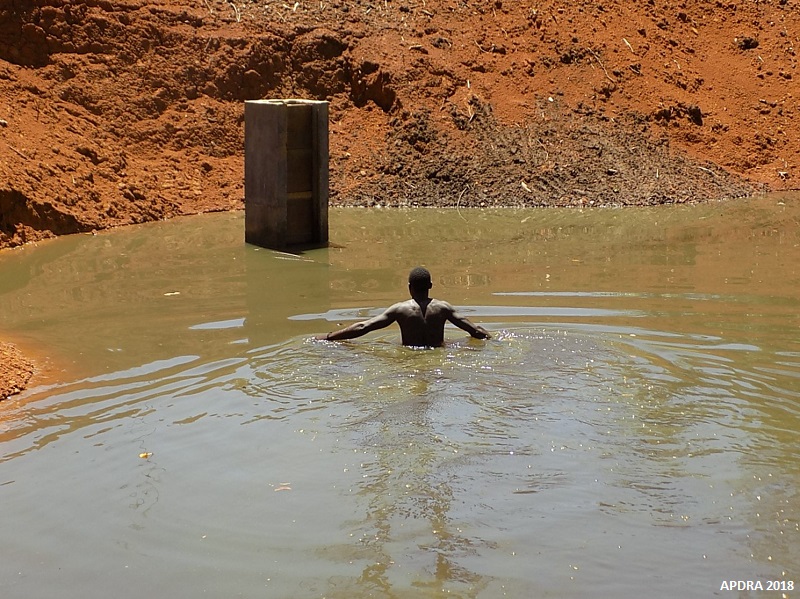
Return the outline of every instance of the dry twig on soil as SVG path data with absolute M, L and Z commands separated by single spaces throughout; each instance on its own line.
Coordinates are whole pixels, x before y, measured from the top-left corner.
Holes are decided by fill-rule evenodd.
M 240 10 L 234 2 L 230 1 L 228 3 L 231 5 L 234 11 L 236 22 L 241 22 L 241 14 Z

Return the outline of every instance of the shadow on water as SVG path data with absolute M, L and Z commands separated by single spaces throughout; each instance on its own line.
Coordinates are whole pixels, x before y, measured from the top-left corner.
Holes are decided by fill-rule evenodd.
M 66 587 L 122 597 L 151 593 L 176 596 L 479 597 L 548 595 L 558 597 L 710 596 L 730 579 L 791 580 L 800 557 L 798 514 L 800 379 L 796 212 L 773 204 L 743 204 L 733 216 L 710 207 L 697 210 L 567 212 L 527 211 L 435 213 L 332 212 L 338 246 L 291 256 L 241 245 L 241 215 L 219 215 L 64 241 L 0 256 L 2 289 L 0 327 L 61 350 L 73 362 L 70 376 L 0 407 L 0 526 L 15 549 L 0 565 L 0 593 L 5 597 L 49 596 Z M 430 350 L 403 348 L 393 328 L 347 344 L 312 341 L 309 336 L 369 315 L 401 297 L 408 267 L 421 262 L 432 268 L 435 292 L 493 331 L 493 340 L 477 342 L 450 328 L 446 347 Z

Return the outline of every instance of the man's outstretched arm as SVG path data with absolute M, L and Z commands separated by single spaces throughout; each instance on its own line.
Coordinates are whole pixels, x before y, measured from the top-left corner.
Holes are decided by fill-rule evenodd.
M 393 306 L 385 311 L 381 314 L 370 319 L 356 323 L 342 329 L 323 335 L 317 337 L 318 340 L 326 340 L 335 341 L 346 340 L 360 337 L 372 331 L 384 328 L 396 321 L 396 317 Z
M 492 336 L 482 327 L 473 323 L 467 318 L 461 315 L 453 308 L 448 317 L 448 321 L 467 332 L 473 337 L 479 339 L 488 339 Z

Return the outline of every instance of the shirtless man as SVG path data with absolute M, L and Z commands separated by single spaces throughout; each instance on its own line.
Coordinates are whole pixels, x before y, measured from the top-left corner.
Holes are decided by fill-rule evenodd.
M 380 315 L 316 338 L 322 340 L 336 341 L 356 338 L 375 330 L 384 328 L 395 322 L 399 324 L 402 336 L 402 343 L 407 346 L 426 347 L 438 347 L 444 345 L 444 326 L 447 321 L 469 333 L 473 338 L 486 339 L 491 337 L 485 329 L 470 322 L 467 318 L 460 315 L 450 303 L 428 297 L 432 284 L 429 271 L 418 266 L 412 270 L 409 276 L 409 291 L 412 299 L 394 304 Z

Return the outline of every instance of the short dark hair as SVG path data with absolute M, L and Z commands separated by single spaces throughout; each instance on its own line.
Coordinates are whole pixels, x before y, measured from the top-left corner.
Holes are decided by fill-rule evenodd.
M 416 267 L 410 271 L 408 281 L 410 286 L 415 290 L 424 291 L 431 289 L 432 285 L 431 276 L 429 271 L 422 267 Z

